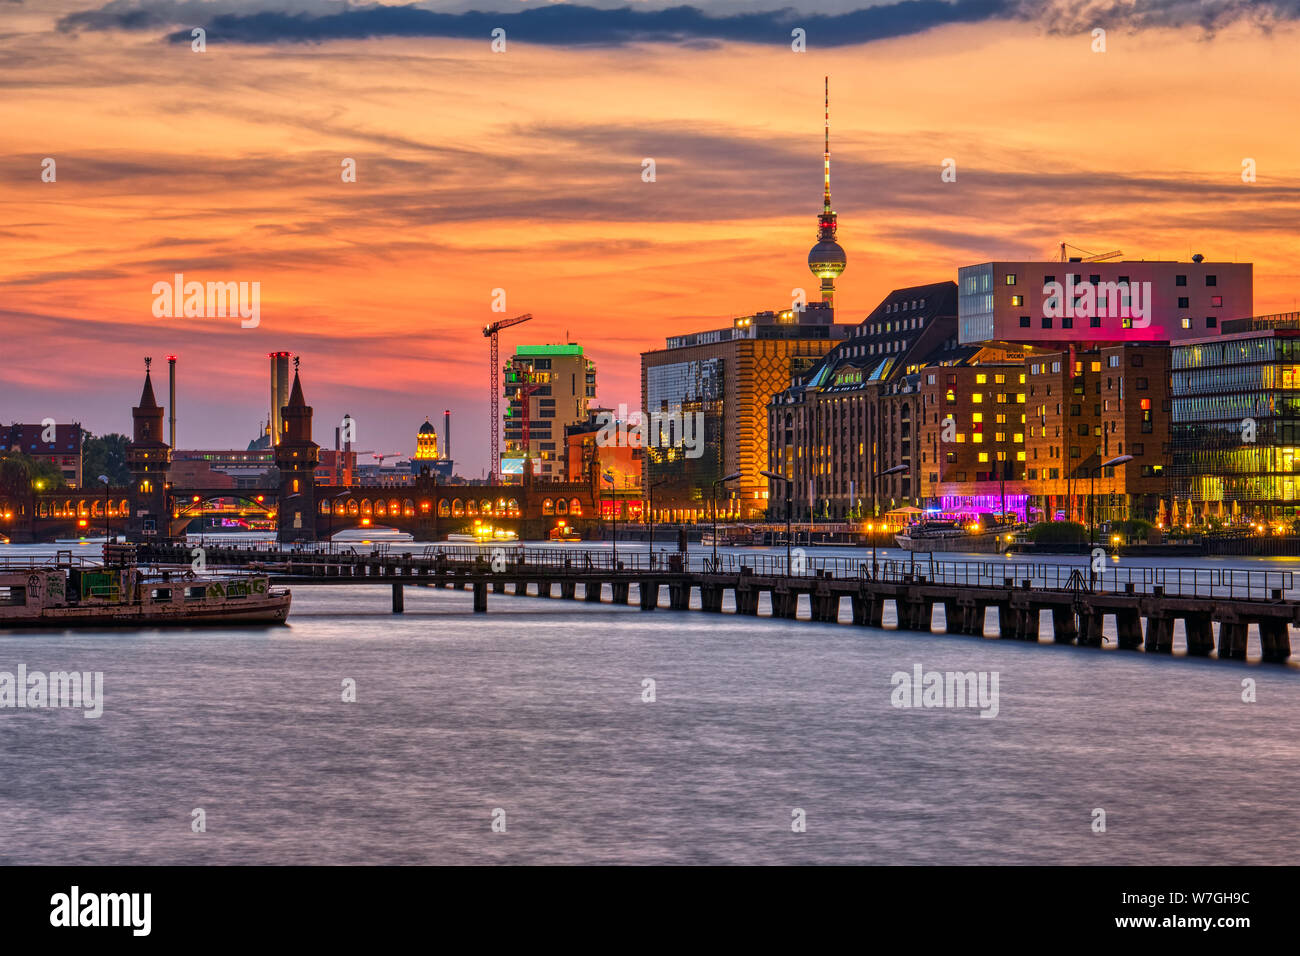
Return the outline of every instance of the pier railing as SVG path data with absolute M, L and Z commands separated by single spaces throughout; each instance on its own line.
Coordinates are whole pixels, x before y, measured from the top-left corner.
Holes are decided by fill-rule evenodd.
M 1089 560 L 1071 563 L 936 560 L 931 553 L 912 553 L 905 559 L 881 557 L 875 562 L 869 554 L 821 557 L 793 554 L 789 563 L 784 553 L 724 553 L 715 558 L 707 551 L 683 554 L 675 551 L 620 550 L 486 543 L 482 545 L 431 545 L 420 550 L 401 551 L 382 546 L 362 550 L 334 545 L 283 550 L 261 547 L 229 548 L 208 544 L 206 560 L 209 565 L 256 563 L 266 570 L 291 563 L 297 570 L 315 565 L 354 564 L 408 565 L 431 568 L 477 566 L 507 575 L 513 570 L 549 570 L 573 573 L 737 575 L 776 577 L 852 579 L 902 585 L 926 584 L 999 589 L 1005 588 L 1216 599 L 1274 600 L 1295 595 L 1292 571 L 1215 568 L 1161 568 L 1130 564 L 1110 565 L 1095 573 Z M 151 546 L 149 560 L 166 562 L 174 549 L 178 563 L 189 563 L 189 546 Z

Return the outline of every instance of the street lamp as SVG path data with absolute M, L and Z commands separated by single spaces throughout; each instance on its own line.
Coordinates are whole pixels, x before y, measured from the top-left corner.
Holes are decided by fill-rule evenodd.
M 615 481 L 612 471 L 606 471 L 602 473 L 602 479 L 611 485 L 612 511 L 612 569 L 617 569 L 617 519 L 618 505 Z
M 1093 473 L 1091 477 L 1090 500 L 1090 514 L 1089 543 L 1090 549 L 1095 543 L 1095 519 L 1096 515 L 1095 488 L 1096 472 L 1102 469 L 1126 463 L 1133 460 L 1134 456 L 1125 454 L 1111 459 L 1105 462 L 1097 469 Z
M 786 548 L 787 552 L 786 572 L 787 576 L 791 573 L 791 548 L 792 526 L 792 494 L 793 480 L 783 475 L 768 471 L 761 471 L 760 474 L 772 481 L 778 481 L 785 484 L 786 495 L 785 507 L 787 520 Z
M 888 476 L 911 470 L 908 465 L 899 464 L 876 474 L 873 484 L 873 522 L 877 516 L 878 510 L 878 497 L 879 479 Z M 877 537 L 873 525 L 871 529 L 872 551 L 872 579 L 876 580 L 878 576 L 877 545 Z
M 108 547 L 110 533 L 109 528 L 109 478 L 105 475 L 99 475 L 98 480 L 104 484 L 105 490 L 105 550 Z M 107 549 L 104 556 L 107 558 Z
M 716 497 L 718 488 L 721 484 L 739 479 L 742 475 L 739 471 L 715 480 L 712 484 L 712 493 L 711 497 L 713 526 L 713 566 L 716 573 L 718 565 L 717 544 L 718 534 L 716 509 L 717 505 Z
M 667 478 L 647 484 L 647 509 L 649 513 L 649 552 L 650 566 L 654 568 L 654 544 L 655 522 L 653 504 L 653 492 L 655 488 L 667 483 Z

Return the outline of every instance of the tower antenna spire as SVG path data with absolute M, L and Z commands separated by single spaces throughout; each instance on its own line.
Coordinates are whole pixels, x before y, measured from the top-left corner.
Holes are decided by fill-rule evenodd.
M 834 296 L 834 281 L 844 270 L 846 263 L 845 250 L 836 242 L 837 216 L 832 207 L 830 189 L 829 114 L 829 75 L 824 78 L 824 204 L 822 213 L 818 216 L 818 241 L 809 254 L 808 262 L 810 270 L 820 281 L 822 303 L 833 308 Z
M 824 79 L 825 89 L 825 110 L 824 175 L 824 207 L 827 212 L 831 209 L 830 186 L 829 119 L 829 77 L 827 74 Z

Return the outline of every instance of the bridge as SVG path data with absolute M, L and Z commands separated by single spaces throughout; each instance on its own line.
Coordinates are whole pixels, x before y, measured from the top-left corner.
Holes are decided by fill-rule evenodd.
M 132 409 L 133 433 L 127 456 L 132 479 L 130 486 L 40 492 L 28 481 L 0 481 L 0 534 L 14 542 L 49 541 L 103 534 L 124 535 L 132 541 L 179 537 L 196 518 L 219 516 L 273 523 L 280 543 L 315 542 L 346 530 L 387 526 L 425 540 L 439 540 L 451 533 L 471 533 L 478 523 L 513 532 L 521 538 L 544 539 L 560 521 L 579 532 L 588 531 L 599 523 L 599 475 L 594 465 L 580 481 L 541 480 L 527 467 L 519 484 L 468 485 L 444 483 L 426 470 L 405 486 L 334 486 L 316 482 L 319 447 L 311 438 L 312 408 L 306 405 L 297 369 L 288 403 L 280 410 L 285 429 L 274 449 L 279 484 L 261 488 L 211 488 L 175 486 L 169 479 L 172 449 L 162 440 L 164 409 L 155 399 L 147 361 L 140 404 Z
M 422 585 L 472 590 L 474 612 L 487 612 L 489 594 L 578 600 L 590 602 L 636 603 L 644 612 L 666 607 L 720 614 L 728 603 L 738 615 L 758 616 L 765 605 L 770 616 L 796 621 L 803 605 L 811 622 L 834 623 L 846 616 L 854 624 L 880 628 L 890 604 L 900 630 L 934 632 L 936 611 L 942 609 L 945 632 L 984 636 L 988 611 L 995 608 L 999 638 L 1038 643 L 1043 612 L 1049 614 L 1054 642 L 1102 648 L 1105 620 L 1113 619 L 1118 648 L 1172 654 L 1176 622 L 1182 622 L 1187 655 L 1245 661 L 1251 628 L 1257 632 L 1263 661 L 1284 663 L 1291 655 L 1289 627 L 1300 626 L 1300 602 L 1293 598 L 1292 572 L 1219 569 L 1111 568 L 1093 575 L 1085 565 L 921 560 L 883 561 L 874 577 L 869 560 L 852 558 L 803 559 L 788 567 L 782 555 L 722 555 L 719 559 L 676 552 L 656 555 L 558 547 L 429 547 L 418 553 L 394 553 L 381 547 L 365 552 L 336 547 L 291 549 L 207 547 L 203 548 L 206 566 L 268 570 L 276 582 L 294 585 L 375 585 L 391 587 L 394 613 L 404 611 L 404 587 Z M 163 565 L 189 565 L 192 553 L 186 545 L 161 543 L 143 546 L 139 559 Z

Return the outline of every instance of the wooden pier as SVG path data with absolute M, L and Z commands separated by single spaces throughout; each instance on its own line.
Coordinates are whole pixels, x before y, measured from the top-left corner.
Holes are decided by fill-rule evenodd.
M 487 612 L 489 594 L 601 602 L 607 592 L 615 605 L 635 601 L 644 612 L 662 608 L 721 613 L 729 591 L 737 614 L 756 616 L 766 594 L 771 616 L 796 621 L 801 599 L 807 599 L 812 622 L 836 622 L 847 599 L 854 624 L 880 628 L 886 605 L 892 602 L 899 630 L 931 632 L 935 607 L 942 606 L 947 632 L 983 636 L 989 609 L 996 608 L 999 638 L 1038 642 L 1042 613 L 1050 613 L 1054 642 L 1101 648 L 1105 618 L 1113 618 L 1119 648 L 1171 654 L 1176 622 L 1183 622 L 1188 655 L 1245 660 L 1250 626 L 1257 627 L 1264 661 L 1285 662 L 1291 655 L 1289 627 L 1300 626 L 1300 602 L 1292 597 L 1292 572 L 1219 569 L 1112 567 L 1093 575 L 1086 564 L 1015 563 L 1008 561 L 935 561 L 932 555 L 914 555 L 908 561 L 882 561 L 874 578 L 869 557 L 808 558 L 787 569 L 783 555 L 723 555 L 716 565 L 708 555 L 626 553 L 553 547 L 445 546 L 407 554 L 378 549 L 364 554 L 330 545 L 312 551 L 205 546 L 204 559 L 209 568 L 245 567 L 268 571 L 275 583 L 294 585 L 389 585 L 394 614 L 404 611 L 404 587 L 416 585 L 472 590 L 474 612 Z M 139 561 L 175 567 L 190 564 L 192 545 L 152 543 L 139 546 Z

